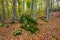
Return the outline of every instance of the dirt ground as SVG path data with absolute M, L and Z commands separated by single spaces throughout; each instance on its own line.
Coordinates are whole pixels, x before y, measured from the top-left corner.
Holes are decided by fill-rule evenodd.
M 43 22 L 42 20 L 38 19 L 38 28 L 40 29 L 37 33 L 33 35 L 28 32 L 25 30 L 22 31 L 22 34 L 15 37 L 14 35 L 13 37 L 13 32 L 18 29 L 19 29 L 20 25 L 17 21 L 15 24 L 10 24 L 9 27 L 5 28 L 1 28 L 0 26 L 0 40 L 60 40 L 60 17 L 56 15 L 56 11 L 53 16 L 52 20 L 51 20 L 48 22 Z

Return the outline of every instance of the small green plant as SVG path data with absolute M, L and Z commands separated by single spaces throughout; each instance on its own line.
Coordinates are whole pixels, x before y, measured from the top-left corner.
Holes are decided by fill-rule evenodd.
M 37 25 L 37 21 L 30 17 L 29 15 L 23 14 L 20 18 L 19 22 L 23 24 L 20 26 L 20 28 L 30 32 L 32 34 L 34 34 L 39 30 L 36 25 Z
M 3 27 L 8 27 L 9 25 L 4 23 L 0 26 Z
M 37 25 L 37 21 L 30 17 L 29 15 L 23 14 L 20 19 L 19 22 L 22 23 L 26 21 L 31 23 Z
M 14 36 L 19 35 L 23 34 L 22 33 L 22 30 L 17 30 L 14 32 L 13 33 Z
M 20 26 L 20 28 L 25 29 L 25 30 L 30 32 L 31 34 L 35 34 L 39 29 L 36 27 L 37 26 L 28 22 L 25 23 Z
M 25 19 L 25 15 L 22 15 L 20 18 L 19 22 L 22 23 L 23 23 Z
M 13 24 L 15 23 L 15 21 L 11 21 L 8 23 Z

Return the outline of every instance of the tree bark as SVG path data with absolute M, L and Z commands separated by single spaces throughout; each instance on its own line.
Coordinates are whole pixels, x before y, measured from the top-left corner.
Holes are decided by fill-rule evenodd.
M 10 18 L 10 13 L 9 9 L 8 0 L 6 0 L 7 10 L 8 14 L 8 18 Z
M 18 0 L 18 9 L 19 17 L 20 19 L 20 1 Z
M 46 3 L 47 1 L 46 6 L 46 18 L 48 21 L 49 17 L 49 9 L 50 8 L 49 4 L 50 6 L 49 2 L 51 1 L 47 0 Z
M 13 20 L 16 20 L 16 0 L 12 0 L 13 2 L 12 6 L 13 14 Z
M 5 1 L 1 0 L 2 6 L 2 19 L 4 22 L 5 18 L 5 13 L 4 6 L 4 2 Z

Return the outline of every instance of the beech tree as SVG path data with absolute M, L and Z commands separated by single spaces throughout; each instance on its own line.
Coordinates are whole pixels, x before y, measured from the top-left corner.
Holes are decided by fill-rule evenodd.
M 16 20 L 16 0 L 12 0 L 12 4 L 13 16 L 13 20 Z
M 4 0 L 1 0 L 2 8 L 2 20 L 5 20 L 5 15 L 4 4 Z

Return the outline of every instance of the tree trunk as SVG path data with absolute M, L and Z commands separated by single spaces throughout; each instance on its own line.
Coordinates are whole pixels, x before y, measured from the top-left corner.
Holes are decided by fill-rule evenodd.
M 4 6 L 4 2 L 5 1 L 1 0 L 2 6 L 2 19 L 4 22 L 5 18 L 5 13 Z
M 18 0 L 18 9 L 19 17 L 20 19 L 20 1 Z
M 33 10 L 33 1 L 35 0 L 31 0 L 31 4 L 30 5 L 31 9 L 31 13 L 30 14 L 32 18 Z
M 36 19 L 36 11 L 37 7 L 36 0 L 34 0 L 33 7 L 33 18 Z
M 10 13 L 9 9 L 8 0 L 6 0 L 7 10 L 8 14 L 8 18 L 10 18 Z
M 25 0 L 23 0 L 23 13 L 25 13 Z
M 13 2 L 12 6 L 13 14 L 13 20 L 16 20 L 16 0 L 12 0 Z
M 47 0 L 46 3 L 47 1 L 46 6 L 46 18 L 48 21 L 49 17 L 49 9 L 50 8 L 49 4 L 50 6 L 49 2 L 51 1 Z

